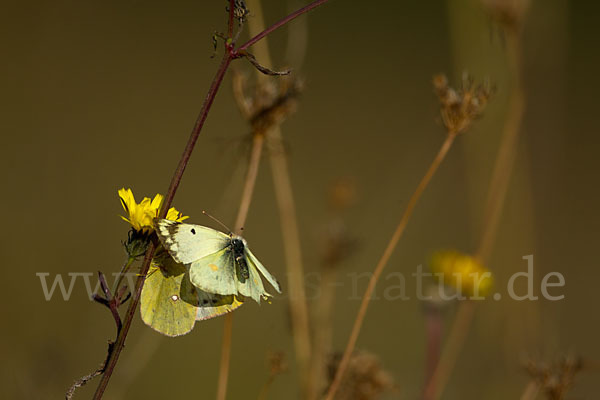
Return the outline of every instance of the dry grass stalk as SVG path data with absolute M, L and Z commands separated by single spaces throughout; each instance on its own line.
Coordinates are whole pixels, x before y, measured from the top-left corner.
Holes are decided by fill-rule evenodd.
M 507 35 L 507 56 L 509 67 L 509 71 L 512 77 L 512 86 L 510 92 L 509 107 L 503 130 L 501 142 L 489 186 L 484 215 L 484 223 L 480 241 L 476 254 L 484 265 L 489 258 L 496 235 L 505 199 L 516 154 L 517 141 L 525 108 L 525 93 L 522 85 L 521 44 L 521 32 L 529 2 L 528 0 L 485 0 L 484 3 L 488 8 L 491 16 L 504 28 Z M 432 399 L 440 399 L 446 384 L 454 367 L 471 324 L 475 305 L 470 302 L 463 302 L 460 306 L 439 364 L 428 384 L 425 392 Z
M 332 400 L 341 383 L 343 375 L 350 361 L 350 357 L 354 350 L 367 309 L 370 300 L 378 280 L 404 232 L 407 224 L 419 199 L 451 147 L 457 135 L 465 131 L 471 124 L 474 118 L 479 117 L 486 105 L 492 91 L 484 86 L 474 86 L 469 78 L 463 78 L 463 87 L 459 90 L 453 90 L 448 87 L 446 78 L 442 76 L 436 76 L 433 83 L 441 105 L 441 113 L 447 132 L 446 138 L 437 154 L 409 200 L 405 210 L 386 248 L 374 270 L 362 299 L 346 348 L 339 367 L 326 396 L 326 400 Z
M 261 119 L 265 121 L 272 120 L 278 122 L 266 130 L 265 135 L 269 149 L 269 157 L 274 184 L 274 188 L 280 217 L 280 223 L 284 240 L 284 251 L 288 280 L 289 302 L 295 352 L 299 369 L 301 386 L 303 390 L 310 386 L 309 364 L 311 352 L 311 343 L 308 310 L 304 279 L 304 272 L 295 204 L 288 166 L 286 153 L 284 149 L 280 126 L 281 120 L 281 115 L 277 115 L 283 108 L 278 108 L 273 118 Z M 260 0 L 249 0 L 248 5 L 255 16 L 249 20 L 250 35 L 260 31 L 264 25 Z M 256 57 L 269 68 L 272 64 L 266 40 L 258 43 L 253 49 Z M 258 84 L 268 88 L 270 80 L 266 75 L 257 74 Z

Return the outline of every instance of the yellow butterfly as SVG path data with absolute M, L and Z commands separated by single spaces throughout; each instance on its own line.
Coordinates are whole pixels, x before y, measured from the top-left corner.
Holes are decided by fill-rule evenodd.
M 265 291 L 260 274 L 274 287 L 277 292 L 281 293 L 280 286 L 276 279 L 271 275 L 249 249 L 245 240 L 240 235 L 228 234 L 203 226 L 189 224 L 163 219 L 156 219 L 155 224 L 157 234 L 162 244 L 176 262 L 189 266 L 189 278 L 192 285 L 204 292 L 217 295 L 250 297 L 260 304 L 260 299 L 267 299 L 272 296 Z

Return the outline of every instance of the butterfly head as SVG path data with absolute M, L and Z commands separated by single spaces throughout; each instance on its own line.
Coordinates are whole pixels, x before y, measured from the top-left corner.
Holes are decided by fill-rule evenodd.
M 247 243 L 245 239 L 238 235 L 232 235 L 231 244 L 233 248 L 234 252 L 238 253 L 239 254 L 243 254 L 244 250 L 247 245 Z

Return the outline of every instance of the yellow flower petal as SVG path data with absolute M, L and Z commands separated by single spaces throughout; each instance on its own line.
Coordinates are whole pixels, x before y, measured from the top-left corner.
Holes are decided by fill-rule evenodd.
M 151 203 L 151 206 L 158 210 L 159 210 L 161 205 L 162 205 L 163 197 L 161 194 L 156 194 L 154 198 Z
M 431 263 L 431 269 L 437 279 L 446 285 L 452 287 L 467 296 L 473 296 L 475 295 L 484 297 L 489 294 L 493 286 L 493 277 L 490 271 L 486 268 L 475 258 L 467 254 L 461 253 L 455 250 L 443 250 L 435 253 L 432 258 Z
M 152 200 L 145 196 L 140 203 L 136 203 L 131 189 L 121 188 L 118 192 L 122 205 L 128 216 L 121 216 L 122 219 L 130 223 L 133 228 L 137 231 L 141 231 L 144 233 L 149 233 L 153 231 L 153 220 L 158 216 L 163 200 L 163 196 L 157 193 Z M 167 214 L 167 219 L 177 221 L 181 221 L 189 217 L 184 216 L 172 207 Z

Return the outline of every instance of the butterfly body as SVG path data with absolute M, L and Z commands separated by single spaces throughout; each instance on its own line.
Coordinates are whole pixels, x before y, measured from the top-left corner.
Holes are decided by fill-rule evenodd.
M 162 219 L 155 220 L 156 231 L 162 244 L 176 262 L 189 266 L 189 274 L 191 283 L 197 288 L 208 293 L 220 295 L 240 295 L 244 297 L 250 297 L 259 303 L 261 299 L 266 299 L 271 296 L 265 290 L 262 282 L 261 275 L 280 293 L 279 283 L 265 268 L 249 249 L 244 238 L 237 235 L 224 233 L 204 226 L 188 224 Z
M 249 273 L 248 266 L 246 260 L 245 253 L 245 249 L 247 245 L 245 240 L 238 236 L 232 238 L 231 242 L 231 246 L 234 258 L 237 264 L 242 279 L 249 279 Z

